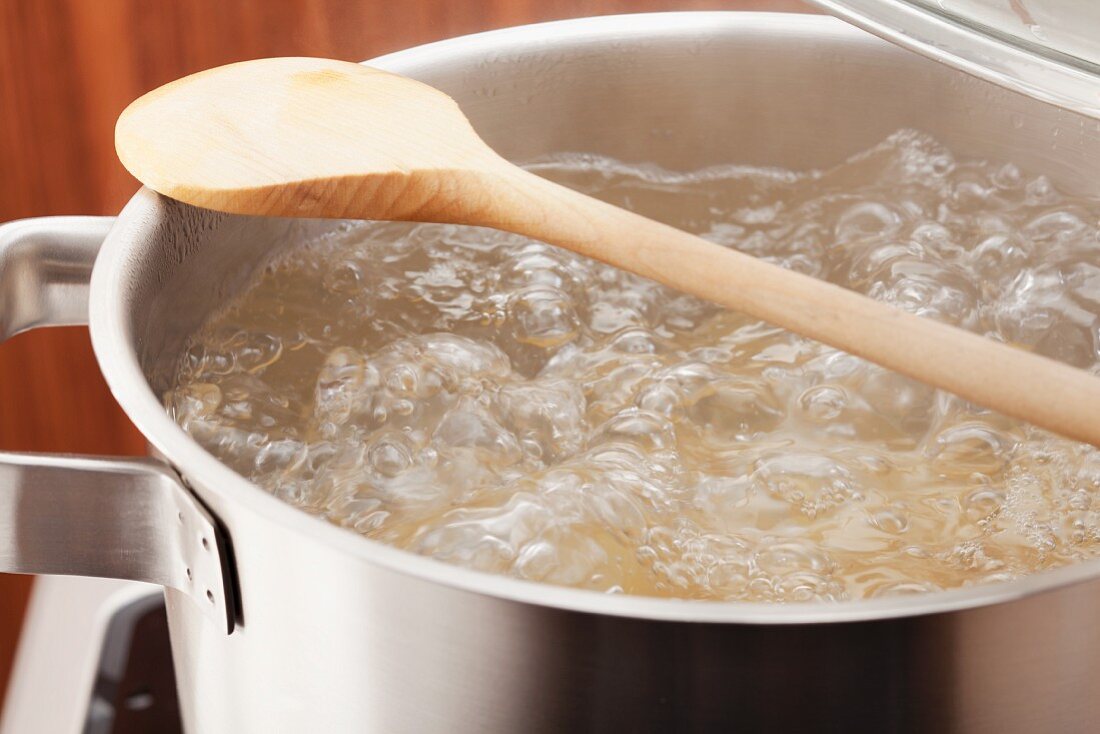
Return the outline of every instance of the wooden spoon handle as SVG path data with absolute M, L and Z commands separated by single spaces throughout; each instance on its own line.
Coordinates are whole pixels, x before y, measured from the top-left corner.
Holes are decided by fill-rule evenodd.
M 1002 413 L 1026 421 L 1068 437 L 1100 446 L 1100 378 L 1056 361 L 938 322 L 917 316 L 830 283 L 791 271 L 572 191 L 520 169 L 512 169 L 495 186 L 494 201 L 487 224 L 555 244 L 820 341 Z

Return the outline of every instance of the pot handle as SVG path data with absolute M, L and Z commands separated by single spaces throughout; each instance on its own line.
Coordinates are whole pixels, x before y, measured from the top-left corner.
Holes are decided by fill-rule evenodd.
M 236 614 L 227 538 L 216 521 L 168 466 L 150 459 L 122 459 L 0 452 L 0 572 L 94 576 L 149 582 L 182 591 L 229 634 L 233 630 Z M 22 331 L 43 326 L 86 324 L 89 280 L 95 257 L 114 220 L 109 217 L 47 217 L 0 224 L 0 342 Z

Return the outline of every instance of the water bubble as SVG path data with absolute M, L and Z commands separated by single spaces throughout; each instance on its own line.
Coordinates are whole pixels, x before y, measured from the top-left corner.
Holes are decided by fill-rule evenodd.
M 793 452 L 766 457 L 757 462 L 754 476 L 771 494 L 800 508 L 802 512 L 812 517 L 843 504 L 861 499 L 862 495 L 851 473 L 836 461 L 823 455 Z
M 1030 221 L 1023 227 L 1022 234 L 1029 239 L 1038 243 L 1048 243 L 1081 237 L 1089 227 L 1074 212 L 1063 210 L 1043 213 Z
M 197 382 L 176 389 L 170 395 L 169 400 L 174 409 L 175 417 L 186 428 L 188 423 L 193 420 L 212 417 L 220 406 L 222 401 L 222 390 L 215 384 Z
M 1015 190 L 1020 188 L 1023 184 L 1025 179 L 1020 169 L 1015 165 L 1010 163 L 1006 163 L 995 171 L 990 178 L 993 184 L 999 188 L 1005 190 Z
M 890 534 L 901 534 L 906 532 L 909 528 L 910 519 L 906 510 L 902 507 L 894 506 L 872 512 L 870 516 L 870 523 L 876 528 Z
M 925 452 L 942 471 L 958 472 L 964 470 L 989 475 L 999 471 L 1003 468 L 1016 444 L 1015 438 L 986 423 L 978 421 L 970 421 L 946 427 L 931 439 Z
M 325 273 L 322 282 L 326 289 L 340 294 L 356 295 L 362 291 L 365 278 L 362 264 L 353 260 L 341 260 Z
M 672 424 L 662 415 L 632 408 L 628 408 L 613 417 L 604 424 L 593 438 L 593 443 L 609 441 L 625 441 L 639 445 L 650 451 L 669 448 L 675 445 L 675 431 Z
M 508 302 L 508 317 L 513 326 L 514 338 L 519 342 L 545 348 L 558 347 L 577 337 L 579 325 L 572 303 L 562 292 L 553 288 L 533 287 L 516 292 Z
M 453 408 L 446 413 L 433 434 L 433 439 L 436 444 L 453 448 L 468 448 L 477 449 L 482 453 L 481 459 L 500 464 L 511 464 L 519 460 L 522 454 L 516 437 L 497 422 L 483 404 L 469 398 L 464 398 Z
M 372 468 L 382 476 L 392 478 L 409 468 L 413 462 L 412 450 L 407 441 L 399 434 L 390 434 L 377 439 L 370 447 L 368 451 L 368 459 Z
M 557 379 L 545 379 L 534 382 L 504 385 L 496 395 L 497 410 L 510 430 L 536 452 L 537 458 L 550 462 L 574 454 L 583 446 L 586 429 L 585 398 L 579 387 L 569 381 Z
M 715 384 L 711 384 L 703 394 L 696 396 L 687 411 L 687 416 L 713 440 L 728 441 L 734 439 L 743 439 L 773 430 L 784 419 L 784 409 L 767 385 L 745 380 L 726 380 Z
M 852 206 L 839 217 L 835 229 L 834 235 L 838 242 L 846 242 L 857 238 L 884 237 L 896 232 L 900 225 L 901 219 L 892 209 L 878 202 L 861 202 Z
M 968 325 L 973 322 L 976 308 L 976 294 L 972 284 L 962 272 L 955 268 L 935 263 L 911 260 L 898 260 L 870 287 L 869 294 L 877 300 L 883 301 L 915 314 L 958 325 Z
M 827 423 L 836 419 L 841 416 L 848 402 L 848 395 L 842 387 L 831 385 L 819 385 L 803 392 L 799 398 L 799 405 L 809 419 L 816 422 Z
M 1049 205 L 1057 203 L 1060 199 L 1058 192 L 1048 177 L 1042 175 L 1033 179 L 1026 184 L 1025 191 L 1025 200 L 1027 204 L 1034 206 Z
M 316 413 L 329 422 L 341 423 L 347 420 L 360 393 L 367 386 L 367 371 L 364 358 L 359 353 L 349 348 L 339 347 L 330 352 L 318 376 L 314 400 Z M 377 374 L 372 372 L 371 376 L 377 379 Z

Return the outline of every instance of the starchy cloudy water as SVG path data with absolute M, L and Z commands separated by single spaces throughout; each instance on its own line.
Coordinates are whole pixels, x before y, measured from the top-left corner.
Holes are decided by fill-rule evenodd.
M 461 566 L 532 580 L 611 592 L 700 599 L 767 601 L 839 600 L 935 590 L 998 581 L 1100 555 L 1100 452 L 984 410 L 843 353 L 545 244 L 489 230 L 451 226 L 360 222 L 279 259 L 193 339 L 165 402 L 175 419 L 216 457 L 285 501 L 378 541 Z M 1046 178 L 1008 164 L 958 158 L 921 133 L 904 131 L 829 171 L 805 173 L 734 166 L 682 173 L 584 155 L 559 155 L 530 165 L 536 172 L 728 246 L 937 319 L 1097 372 L 1100 304 L 1100 202 L 1063 195 Z

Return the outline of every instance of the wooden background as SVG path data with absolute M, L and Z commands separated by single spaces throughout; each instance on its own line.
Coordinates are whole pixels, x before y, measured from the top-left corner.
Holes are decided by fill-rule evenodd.
M 52 214 L 114 214 L 138 187 L 115 159 L 112 144 L 113 122 L 127 103 L 140 94 L 175 78 L 215 65 L 262 56 L 311 55 L 360 60 L 425 42 L 505 26 L 579 16 L 666 10 L 715 9 L 810 11 L 798 0 L 0 0 L 0 221 Z M 0 450 L 118 454 L 141 454 L 144 442 L 116 406 L 98 372 L 85 328 L 63 328 L 24 334 L 0 347 Z M 0 574 L 0 703 L 2 699 L 31 578 Z

